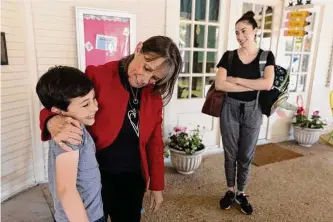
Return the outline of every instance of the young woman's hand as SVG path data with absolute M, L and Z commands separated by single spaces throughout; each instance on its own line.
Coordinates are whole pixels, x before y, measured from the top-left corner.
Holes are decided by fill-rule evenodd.
M 47 122 L 47 128 L 50 134 L 53 139 L 60 147 L 66 151 L 72 151 L 72 149 L 67 145 L 64 143 L 68 143 L 74 145 L 78 145 L 81 143 L 82 139 L 82 130 L 79 121 L 76 120 L 70 117 L 66 117 L 59 115 L 57 115 L 53 117 Z
M 151 191 L 150 194 L 150 209 L 153 209 L 154 213 L 158 211 L 159 207 L 160 208 L 163 201 L 163 195 L 162 191 Z

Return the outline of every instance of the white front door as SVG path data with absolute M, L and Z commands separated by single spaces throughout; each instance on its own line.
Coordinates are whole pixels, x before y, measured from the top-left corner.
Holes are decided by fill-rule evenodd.
M 221 30 L 221 26 L 227 24 L 221 21 L 221 1 L 217 0 L 181 0 L 179 1 L 167 1 L 167 21 L 166 34 L 172 38 L 179 46 L 183 60 L 183 68 L 176 84 L 173 98 L 165 108 L 164 123 L 165 137 L 176 126 L 183 126 L 192 129 L 198 126 L 205 127 L 203 142 L 208 148 L 220 147 L 220 135 L 218 119 L 201 113 L 201 109 L 204 102 L 205 96 L 209 87 L 215 79 L 216 65 L 221 55 L 223 44 L 221 44 L 222 39 Z
M 279 31 L 283 6 L 283 2 L 279 0 L 272 0 L 268 1 L 260 0 L 232 0 L 230 7 L 230 15 L 228 43 L 228 49 L 230 50 L 235 49 L 239 47 L 235 34 L 235 24 L 238 19 L 247 11 L 252 10 L 255 14 L 255 18 L 257 22 L 258 26 L 258 32 L 256 41 L 258 46 L 259 47 L 264 50 L 271 50 L 276 57 L 277 51 L 277 46 L 279 35 Z M 268 124 L 268 119 L 264 114 L 259 135 L 259 140 L 264 140 L 267 138 Z

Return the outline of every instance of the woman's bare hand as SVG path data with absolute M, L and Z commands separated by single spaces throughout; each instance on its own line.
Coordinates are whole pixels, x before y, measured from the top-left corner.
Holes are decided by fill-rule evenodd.
M 160 208 L 162 204 L 163 200 L 163 195 L 162 191 L 151 191 L 150 194 L 150 209 L 152 209 L 155 214 Z
M 65 144 L 68 143 L 74 145 L 78 145 L 81 143 L 83 134 L 82 129 L 80 125 L 80 122 L 70 117 L 66 117 L 59 115 L 57 115 L 53 117 L 47 122 L 47 128 L 51 136 L 56 143 L 63 149 L 69 152 L 73 150 L 67 145 Z

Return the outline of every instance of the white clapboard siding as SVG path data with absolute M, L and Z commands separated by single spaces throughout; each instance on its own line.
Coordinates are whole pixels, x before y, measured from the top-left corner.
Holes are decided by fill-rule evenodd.
M 13 173 L 7 176 L 2 178 L 1 185 L 2 186 L 3 186 L 10 183 L 13 180 L 19 177 L 21 177 L 28 172 L 34 171 L 33 170 L 33 166 L 31 165 L 26 169 L 25 167 L 20 169 L 19 169 Z
M 28 102 L 29 101 L 23 100 L 18 100 L 11 103 L 8 103 L 6 106 L 1 108 L 2 111 L 13 110 L 11 109 L 21 108 L 25 107 L 29 105 Z
M 29 128 L 31 124 L 30 121 L 30 116 L 28 117 L 29 119 L 26 119 L 26 116 L 19 116 L 21 117 L 16 117 L 19 119 L 15 120 L 14 121 L 15 117 L 10 118 L 6 118 L 6 119 L 2 120 L 1 129 L 1 133 L 5 133 L 10 132 L 14 130 L 29 126 Z M 14 123 L 7 125 L 3 124 L 3 122 L 7 121 L 7 119 L 9 119 Z M 6 147 L 2 147 L 3 150 Z M 17 122 L 14 122 L 15 121 Z
M 28 86 L 24 86 L 26 87 L 21 87 L 10 89 L 2 88 L 1 91 L 2 94 L 1 101 L 2 106 L 5 106 L 5 104 L 17 101 L 18 100 L 28 100 L 28 95 L 25 93 L 18 90 L 22 89 L 20 90 L 28 89 Z
M 24 86 L 13 86 L 15 87 L 3 88 L 1 85 L 1 95 L 6 96 L 11 95 L 15 95 L 21 93 L 27 93 L 29 89 L 30 88 L 26 85 Z
M 30 130 L 30 127 L 26 126 L 27 127 L 18 128 L 20 129 L 15 130 L 5 133 L 4 132 L 1 136 L 1 142 L 6 141 L 13 138 L 17 137 L 21 137 L 19 136 L 29 134 Z M 2 159 L 3 161 L 3 156 L 1 157 Z
M 34 166 L 32 155 L 32 141 L 31 124 L 29 102 L 29 92 L 30 88 L 28 78 L 28 73 L 26 45 L 25 33 L 24 6 L 20 0 L 14 0 L 6 1 L 1 1 L 1 31 L 5 32 L 6 36 L 9 64 L 5 66 L 1 66 L 1 201 L 5 200 L 16 193 L 29 187 L 35 184 L 35 179 L 33 166 Z
M 9 178 L 9 182 L 5 183 L 6 184 L 1 184 L 1 193 L 2 199 L 6 199 L 13 195 L 13 193 L 17 193 L 21 191 L 23 186 L 24 189 L 31 187 L 35 182 L 34 175 L 34 171 L 29 169 L 33 168 L 32 167 L 32 165 L 28 166 L 25 166 L 22 170 L 23 173 L 18 174 L 13 176 L 14 177 Z
M 13 73 L 2 73 L 1 78 L 1 80 L 5 81 L 8 80 L 22 79 L 26 77 L 26 73 L 24 72 L 17 72 Z M 23 53 L 22 51 L 18 50 L 10 50 L 10 52 L 17 51 Z
M 19 143 L 14 143 L 14 144 L 7 146 L 9 147 L 3 148 L 3 150 L 4 152 L 8 153 L 18 151 L 16 150 L 27 149 L 30 145 L 31 147 L 30 141 L 30 137 L 29 139 L 20 141 Z

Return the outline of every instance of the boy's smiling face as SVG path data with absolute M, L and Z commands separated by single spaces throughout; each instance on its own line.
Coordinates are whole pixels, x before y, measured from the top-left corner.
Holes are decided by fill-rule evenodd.
M 71 117 L 79 121 L 83 124 L 89 126 L 93 125 L 95 121 L 95 115 L 98 110 L 98 104 L 96 99 L 94 90 L 92 89 L 88 94 L 82 97 L 78 97 L 71 99 L 71 101 L 66 111 L 59 110 L 58 108 L 52 107 L 52 111 L 56 113 L 62 114 L 62 115 Z

